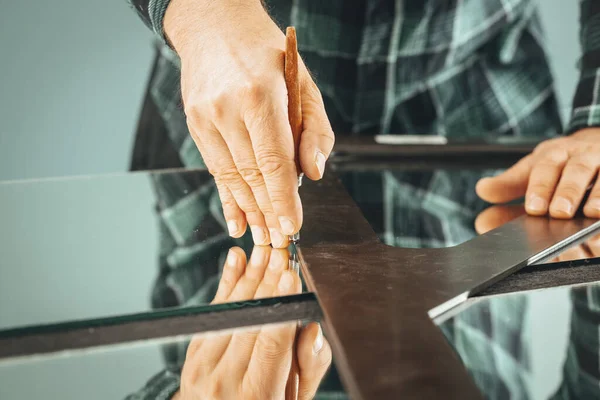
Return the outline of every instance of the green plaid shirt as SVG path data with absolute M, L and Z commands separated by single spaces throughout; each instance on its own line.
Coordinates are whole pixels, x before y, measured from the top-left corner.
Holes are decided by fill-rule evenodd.
M 266 8 L 281 27 L 293 25 L 297 28 L 300 52 L 322 92 L 328 114 L 336 135 L 366 135 L 396 133 L 425 134 L 494 140 L 505 136 L 543 139 L 563 132 L 557 109 L 552 79 L 545 55 L 541 29 L 533 1 L 529 0 L 266 0 Z M 440 171 L 430 174 L 380 174 L 376 188 L 367 173 L 351 173 L 343 178 L 363 210 L 372 211 L 371 204 L 384 204 L 380 213 L 375 215 L 381 236 L 390 244 L 409 247 L 433 247 L 458 243 L 473 236 L 472 219 L 481 205 L 474 197 L 472 185 L 478 176 L 472 172 L 457 176 Z M 155 292 L 156 306 L 169 297 L 169 304 L 183 304 L 191 298 L 200 299 L 197 292 L 208 293 L 212 275 L 207 273 L 191 287 L 184 271 L 190 260 L 211 253 L 209 236 L 201 239 L 195 236 L 199 231 L 208 232 L 213 240 L 227 240 L 215 190 L 209 182 L 199 183 L 165 177 L 155 180 L 161 235 L 161 275 Z M 203 162 L 188 132 L 182 107 L 177 56 L 165 45 L 162 21 L 169 0 L 127 0 L 156 34 L 159 44 L 154 68 L 150 79 L 147 103 L 154 108 L 164 129 L 140 129 L 136 142 L 142 161 L 134 168 L 143 169 L 168 166 L 203 167 Z M 567 132 L 586 126 L 600 125 L 598 94 L 600 90 L 600 1 L 581 1 L 581 39 L 584 55 L 580 63 L 582 76 L 574 101 L 573 117 L 566 127 Z M 506 387 L 517 398 L 526 398 L 525 385 L 520 377 L 509 375 L 489 372 L 493 379 L 475 379 L 485 393 L 494 398 L 495 388 Z M 157 398 L 168 387 L 177 388 L 177 373 L 167 370 L 153 379 L 135 398 Z M 528 364 L 508 347 L 488 339 L 478 350 L 499 351 L 526 371 Z M 460 333 L 483 332 L 485 337 L 499 339 L 485 330 L 489 324 L 465 316 Z M 172 152 L 171 163 L 153 163 L 143 158 L 145 154 L 160 154 Z M 460 354 L 475 378 L 482 364 L 468 361 L 469 353 Z M 486 313 L 488 319 L 503 318 L 501 313 Z M 180 357 L 172 356 L 172 365 L 182 361 Z M 421 210 L 421 217 L 416 216 L 415 209 Z M 151 130 L 153 137 L 144 138 Z

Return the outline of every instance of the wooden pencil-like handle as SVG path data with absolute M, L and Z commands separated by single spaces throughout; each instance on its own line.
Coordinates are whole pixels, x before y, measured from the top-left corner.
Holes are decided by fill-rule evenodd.
M 299 76 L 298 51 L 296 32 L 294 27 L 288 27 L 286 30 L 286 39 L 284 69 L 284 73 L 288 96 L 288 113 L 294 144 L 294 154 L 298 176 L 302 171 L 299 162 L 299 153 L 300 137 L 303 129 L 302 124 L 301 98 Z M 296 353 L 296 339 L 293 346 L 291 367 L 285 391 L 285 400 L 298 400 L 299 378 L 299 368 Z M 296 337 L 299 334 L 297 330 Z
M 300 137 L 303 129 L 302 122 L 301 97 L 300 89 L 299 74 L 298 51 L 296 32 L 294 27 L 288 27 L 286 30 L 286 43 L 285 52 L 284 73 L 288 96 L 288 114 L 294 142 L 295 156 L 298 175 L 302 172 L 299 162 L 299 153 Z

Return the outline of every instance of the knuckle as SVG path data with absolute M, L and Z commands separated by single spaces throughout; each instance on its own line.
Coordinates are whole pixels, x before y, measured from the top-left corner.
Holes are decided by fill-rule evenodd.
M 319 358 L 317 365 L 317 369 L 321 370 L 325 370 L 329 368 L 332 362 L 332 355 L 331 351 L 328 351 L 328 352 L 320 357 Z
M 215 120 L 222 120 L 225 116 L 227 108 L 227 102 L 224 94 L 218 93 L 211 97 L 211 99 L 208 103 L 207 108 L 208 114 Z
M 538 182 L 531 185 L 530 185 L 529 189 L 532 193 L 543 194 L 549 194 L 554 190 L 554 186 L 550 183 L 546 182 Z
M 210 379 L 209 382 L 205 388 L 204 392 L 204 396 L 201 398 L 212 399 L 223 399 L 224 390 L 223 383 L 221 379 Z
M 251 106 L 254 106 L 263 103 L 267 96 L 268 92 L 267 87 L 263 84 L 253 80 L 248 82 L 243 85 L 242 93 L 244 97 Z
M 335 136 L 332 130 L 328 129 L 325 133 L 320 133 L 320 138 L 321 142 L 326 144 L 330 149 L 334 147 L 335 141 Z
M 285 343 L 284 340 L 275 337 L 270 335 L 261 335 L 260 339 L 262 348 L 261 357 L 263 361 L 271 363 L 275 362 L 279 360 L 285 356 L 287 352 L 292 350 L 292 346 L 291 343 Z
M 229 185 L 237 181 L 239 176 L 236 167 L 227 167 L 215 168 L 209 169 L 209 173 L 218 181 Z
M 292 161 L 281 152 L 274 151 L 269 153 L 265 152 L 259 153 L 257 155 L 257 163 L 259 168 L 263 175 L 271 176 L 276 175 L 287 172 L 291 165 L 292 165 Z
M 585 158 L 588 158 L 584 156 L 582 157 L 578 157 L 572 158 L 569 164 L 569 168 L 574 174 L 587 176 L 596 172 L 596 166 L 592 164 Z
M 243 179 L 245 181 L 252 186 L 260 185 L 263 181 L 262 173 L 259 169 L 252 167 L 242 167 L 238 169 L 239 173 Z
M 563 165 L 568 159 L 569 157 L 568 151 L 562 148 L 552 148 L 552 149 L 544 153 L 539 162 L 540 165 L 556 167 L 555 166 Z
M 579 197 L 583 194 L 583 189 L 581 185 L 579 185 L 575 182 L 566 182 L 561 185 L 557 191 L 557 194 L 568 199 L 573 200 Z

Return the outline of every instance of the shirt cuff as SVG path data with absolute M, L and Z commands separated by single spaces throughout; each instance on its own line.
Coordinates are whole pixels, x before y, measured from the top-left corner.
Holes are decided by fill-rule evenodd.
M 600 127 L 600 69 L 593 69 L 591 70 L 585 70 L 582 75 L 577 87 L 573 102 L 573 109 L 571 119 L 567 125 L 565 133 L 570 134 L 587 127 Z
M 139 16 L 144 22 L 165 44 L 169 44 L 164 32 L 163 23 L 166 10 L 171 0 L 127 0 L 133 9 L 135 9 Z

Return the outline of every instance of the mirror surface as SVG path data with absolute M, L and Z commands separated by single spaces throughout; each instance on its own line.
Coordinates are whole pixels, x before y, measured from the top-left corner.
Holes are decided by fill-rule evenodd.
M 564 287 L 471 299 L 467 307 L 439 325 L 444 334 L 463 362 L 477 385 L 488 398 L 565 399 L 591 399 L 600 397 L 600 372 L 598 358 L 600 351 L 599 335 L 600 327 L 600 283 L 585 285 Z
M 77 178 L 0 183 L 0 202 L 3 206 L 0 229 L 0 329 L 137 313 L 166 308 L 203 305 L 213 302 L 237 301 L 239 297 L 219 299 L 217 290 L 225 267 L 228 284 L 234 281 L 231 276 L 244 277 L 243 283 L 251 286 L 268 285 L 259 293 L 261 298 L 278 296 L 275 288 L 282 271 L 289 268 L 298 269 L 293 250 L 273 250 L 269 247 L 254 247 L 250 234 L 235 240 L 228 236 L 217 193 L 212 178 L 204 171 L 171 171 L 158 173 L 143 173 Z M 299 292 L 299 288 L 287 294 Z
M 331 352 L 327 339 L 321 339 L 319 352 L 314 353 L 313 348 L 320 330 L 318 323 L 306 321 L 266 325 L 257 327 L 208 333 L 185 337 L 172 337 L 159 340 L 128 343 L 38 357 L 0 360 L 0 399 L 48 399 L 163 399 L 168 398 L 182 387 L 187 391 L 187 398 L 210 398 L 207 394 L 219 387 L 226 389 L 230 398 L 262 398 L 282 392 L 293 375 L 300 378 L 299 390 L 317 391 L 316 399 L 347 399 L 335 369 L 331 364 Z M 301 325 L 294 354 L 299 373 L 291 375 L 292 351 L 297 323 Z M 255 393 L 258 388 L 264 392 Z

